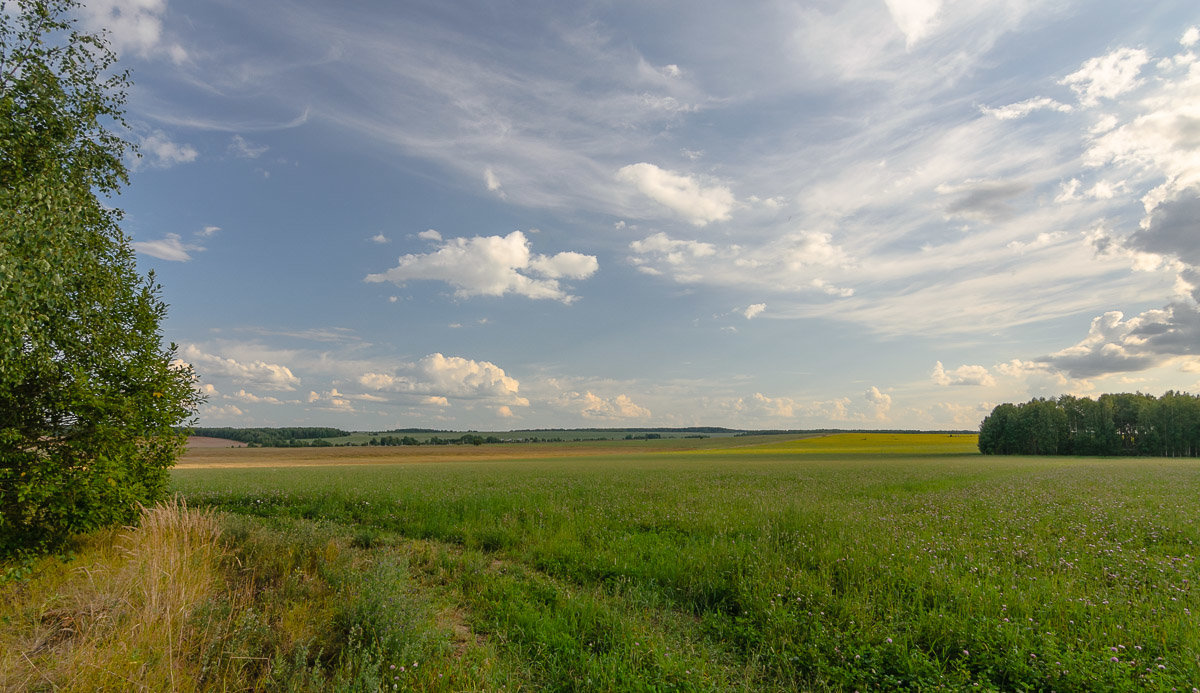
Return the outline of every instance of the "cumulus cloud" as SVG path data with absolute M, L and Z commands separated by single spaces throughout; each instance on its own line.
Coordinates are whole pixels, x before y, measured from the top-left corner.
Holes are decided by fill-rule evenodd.
M 1113 99 L 1141 85 L 1140 74 L 1142 69 L 1150 59 L 1148 54 L 1143 49 L 1119 48 L 1103 56 L 1090 59 L 1082 64 L 1080 69 L 1064 78 L 1060 83 L 1071 88 L 1084 106 L 1096 106 L 1102 98 Z
M 332 388 L 328 391 L 320 393 L 314 391 L 310 391 L 307 397 L 307 403 L 318 408 L 329 409 L 345 412 L 353 412 L 355 411 L 352 401 L 346 396 L 339 392 L 337 388 Z
M 1133 171 L 1159 178 L 1163 182 L 1144 196 L 1143 202 L 1148 212 L 1162 202 L 1179 196 L 1200 185 L 1200 157 L 1196 156 L 1200 141 L 1200 71 L 1195 78 L 1167 79 L 1159 83 L 1160 89 L 1154 96 L 1143 101 L 1137 115 L 1092 138 L 1084 157 L 1084 163 L 1094 168 L 1111 164 L 1128 167 Z
M 556 404 L 565 409 L 576 411 L 585 418 L 608 420 L 637 419 L 649 418 L 651 414 L 650 410 L 635 403 L 627 395 L 621 394 L 610 398 L 606 398 L 596 395 L 589 391 L 581 392 L 570 391 L 562 394 L 556 399 Z
M 399 258 L 399 264 L 386 272 L 366 276 L 366 282 L 390 282 L 400 285 L 413 280 L 428 280 L 443 281 L 456 288 L 456 296 L 463 298 L 478 296 L 501 296 L 510 293 L 536 299 L 549 299 L 570 303 L 577 299 L 561 286 L 559 279 L 585 279 L 598 270 L 596 257 L 568 251 L 551 256 L 532 254 L 530 243 L 522 232 L 515 231 L 506 236 L 495 236 L 451 239 L 444 241 L 438 250 L 425 254 L 408 254 Z
M 622 167 L 617 173 L 617 180 L 633 185 L 639 192 L 671 210 L 694 225 L 703 226 L 715 221 L 728 220 L 736 200 L 731 191 L 723 185 L 704 186 L 692 177 L 661 168 L 652 164 L 643 162 Z
M 206 421 L 223 420 L 231 421 L 240 419 L 246 413 L 234 404 L 224 405 L 225 406 L 206 405 L 201 408 Z
M 996 108 L 983 107 L 979 108 L 984 114 L 989 115 L 1001 120 L 1010 120 L 1022 118 L 1037 110 L 1050 110 L 1063 113 L 1068 113 L 1074 110 L 1072 106 L 1060 103 L 1048 97 L 1036 97 L 1019 102 Z
M 741 404 L 751 413 L 779 418 L 790 418 L 794 417 L 798 408 L 797 402 L 793 399 L 785 397 L 772 398 L 757 392 L 748 401 Z
M 287 366 L 259 361 L 241 362 L 234 359 L 206 353 L 194 345 L 187 345 L 180 351 L 180 357 L 194 366 L 198 372 L 205 376 L 212 375 L 228 377 L 236 382 L 252 384 L 272 390 L 281 391 L 293 391 L 301 382 Z
M 260 396 L 240 388 L 240 390 L 229 397 L 233 399 L 245 402 L 258 404 L 262 403 L 269 404 L 283 404 L 284 402 L 277 397 L 269 396 Z
M 1200 267 L 1200 195 L 1190 196 L 1161 203 L 1146 219 L 1142 228 L 1129 238 L 1129 245 L 1142 251 L 1162 255 L 1171 255 L 1194 267 Z M 1200 120 L 1196 124 L 1200 128 Z
M 359 384 L 375 391 L 421 395 L 434 398 L 448 398 L 493 400 L 513 406 L 528 406 L 528 400 L 519 395 L 519 382 L 506 374 L 503 369 L 490 362 L 472 360 L 460 357 L 447 357 L 440 353 L 433 353 L 421 359 L 416 363 L 404 365 L 390 373 L 368 372 L 359 377 Z
M 877 387 L 871 386 L 863 395 L 865 400 L 869 417 L 879 421 L 887 421 L 892 404 L 892 397 L 889 395 L 880 391 Z
M 390 239 L 381 232 L 373 236 L 369 240 L 377 244 L 386 244 L 390 242 Z
M 138 168 L 143 160 L 153 168 L 167 168 L 177 164 L 194 162 L 198 156 L 198 151 L 189 144 L 179 144 L 171 140 L 167 134 L 160 130 L 156 130 L 140 139 L 138 149 L 144 158 L 134 162 L 133 168 Z
M 1122 311 L 1111 311 L 1093 319 L 1087 336 L 1077 344 L 1037 360 L 1076 378 L 1085 378 L 1123 372 L 1140 371 L 1160 364 L 1173 356 L 1193 353 L 1200 342 L 1200 313 L 1194 305 L 1172 304 L 1163 309 L 1146 311 L 1125 321 Z
M 991 386 L 995 384 L 995 380 L 985 367 L 977 365 L 963 365 L 951 371 L 946 371 L 941 361 L 937 361 L 931 376 L 934 383 L 944 386 L 956 385 L 973 386 Z
M 766 310 L 766 303 L 757 303 L 746 307 L 742 312 L 746 319 L 749 320 L 761 314 Z
M 162 17 L 166 10 L 167 0 L 90 0 L 78 7 L 84 26 L 90 31 L 106 31 L 111 45 L 119 53 L 132 53 L 144 58 L 160 51 L 165 52 L 177 65 L 188 58 L 184 48 L 177 43 L 163 40 Z
M 437 242 L 443 241 L 440 233 L 433 229 L 428 229 L 417 234 L 419 239 Z
M 185 262 L 192 259 L 191 253 L 205 251 L 204 246 L 183 242 L 179 234 L 167 233 L 164 238 L 156 240 L 131 242 L 131 246 L 137 251 L 160 259 L 179 262 Z

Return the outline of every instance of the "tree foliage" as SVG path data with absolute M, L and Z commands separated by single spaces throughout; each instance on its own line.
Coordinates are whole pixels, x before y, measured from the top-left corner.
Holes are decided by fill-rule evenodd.
M 327 427 L 268 427 L 246 428 L 222 427 L 197 427 L 192 430 L 193 435 L 227 439 L 245 443 L 255 446 L 272 447 L 301 447 L 310 445 L 310 439 L 346 437 L 350 435 L 349 431 Z
M 182 449 L 185 434 L 172 428 L 189 421 L 199 401 L 190 367 L 173 364 L 175 346 L 163 347 L 159 328 L 166 309 L 153 275 L 139 276 L 128 240 L 118 225 L 122 213 L 104 202 L 128 181 L 123 158 L 132 147 L 119 135 L 128 81 L 127 73 L 113 71 L 115 57 L 102 37 L 76 31 L 71 13 L 77 5 L 71 0 L 27 0 L 8 4 L 0 13 L 0 554 L 50 546 L 72 532 L 136 519 L 136 503 L 149 503 L 164 494 L 169 469 Z
M 1064 395 L 1055 400 L 1038 398 L 1023 404 L 1004 403 L 998 406 L 980 424 L 979 449 L 983 454 L 1007 454 L 1040 455 L 1045 454 L 1123 456 L 1134 455 L 1184 457 L 1200 457 L 1200 396 L 1169 390 L 1160 398 L 1140 393 L 1104 394 L 1095 400 Z

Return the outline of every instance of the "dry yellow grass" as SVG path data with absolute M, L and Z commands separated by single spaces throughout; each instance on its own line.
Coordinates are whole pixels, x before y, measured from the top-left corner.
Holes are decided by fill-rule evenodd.
M 13 583 L 0 588 L 0 617 L 9 624 L 0 634 L 0 690 L 192 690 L 196 679 L 185 656 L 189 637 L 188 619 L 193 609 L 221 588 L 219 530 L 213 514 L 189 508 L 178 500 L 143 510 L 140 527 L 121 530 L 115 538 L 111 533 L 92 533 L 74 561 L 64 564 L 53 558 L 43 559 L 28 583 Z

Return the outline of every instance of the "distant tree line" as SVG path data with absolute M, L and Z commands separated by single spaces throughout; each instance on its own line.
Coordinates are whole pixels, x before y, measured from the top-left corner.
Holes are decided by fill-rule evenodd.
M 1036 398 L 1024 404 L 1000 404 L 980 423 L 979 452 L 986 454 L 1134 456 L 1200 457 L 1200 396 L 1168 390 L 1162 397 L 1139 393 L 1104 394 L 1095 399 L 1063 395 L 1056 399 Z
M 259 447 L 302 447 L 332 445 L 324 438 L 333 438 L 349 436 L 349 432 L 337 428 L 321 427 L 248 428 L 216 427 L 199 427 L 192 429 L 191 435 L 228 439 Z
M 396 446 L 419 445 L 436 445 L 467 444 L 476 445 L 501 443 L 505 441 L 495 436 L 483 436 L 469 433 L 456 438 L 441 438 L 437 436 L 433 436 L 423 441 L 409 435 L 401 436 L 385 435 L 372 438 L 366 443 L 370 446 Z

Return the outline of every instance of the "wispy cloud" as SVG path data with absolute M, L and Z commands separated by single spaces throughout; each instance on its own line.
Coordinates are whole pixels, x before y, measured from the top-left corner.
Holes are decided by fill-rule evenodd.
M 204 251 L 204 246 L 184 242 L 179 234 L 169 233 L 160 239 L 145 241 L 135 241 L 130 244 L 136 251 L 161 259 L 178 262 L 185 262 L 192 259 L 192 253 Z
M 250 142 L 240 135 L 234 135 L 231 139 L 229 147 L 229 151 L 239 158 L 253 159 L 257 159 L 269 150 L 268 145 L 262 145 Z

